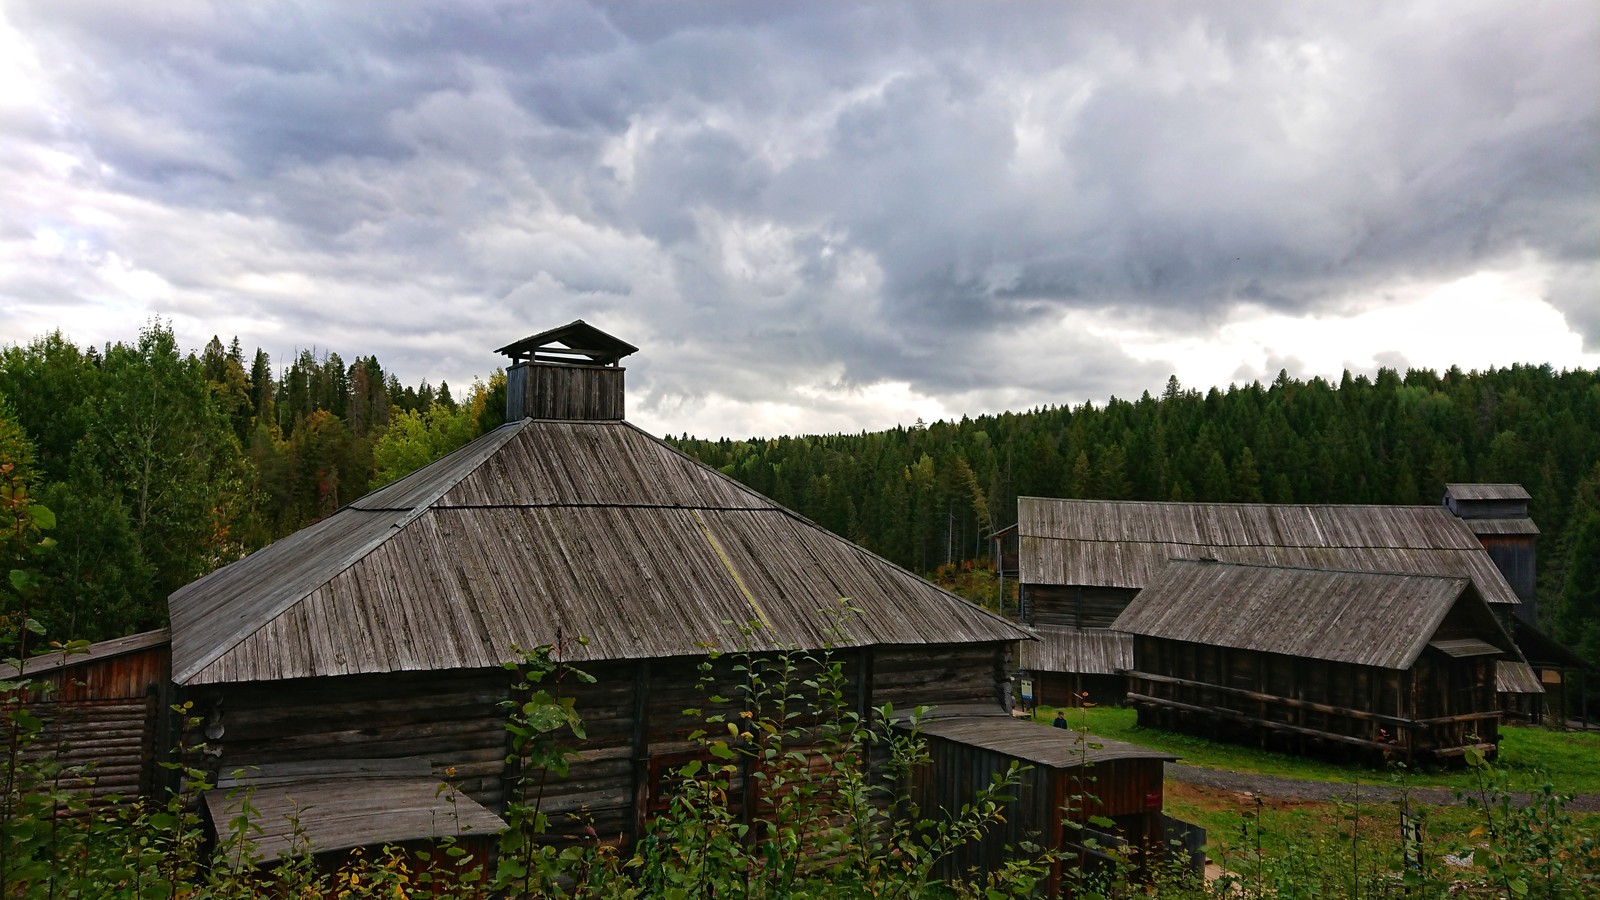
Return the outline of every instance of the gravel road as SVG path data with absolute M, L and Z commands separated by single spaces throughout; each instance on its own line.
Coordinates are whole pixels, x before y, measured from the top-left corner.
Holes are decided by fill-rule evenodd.
M 1392 784 L 1357 784 L 1314 781 L 1213 769 L 1168 763 L 1165 770 L 1167 778 L 1181 783 L 1281 799 L 1318 801 L 1334 799 L 1379 802 L 1392 800 L 1402 794 L 1402 789 Z M 1431 805 L 1463 805 L 1452 790 L 1439 788 L 1411 788 L 1408 795 L 1416 802 Z M 1566 807 L 1571 812 L 1600 812 L 1600 794 L 1579 794 Z M 1527 803 L 1528 794 L 1514 794 L 1519 803 Z

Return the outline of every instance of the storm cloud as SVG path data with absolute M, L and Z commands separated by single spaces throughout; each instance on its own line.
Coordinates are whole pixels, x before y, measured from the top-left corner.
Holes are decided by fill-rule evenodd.
M 1574 3 L 1126 4 L 234 4 L 10 3 L 0 17 L 0 264 L 0 340 L 17 341 L 57 325 L 83 343 L 126 338 L 149 315 L 169 317 L 188 344 L 231 333 L 280 355 L 307 345 L 376 355 L 408 381 L 486 375 L 505 341 L 582 316 L 645 349 L 631 363 L 632 416 L 659 430 L 735 434 L 886 427 L 919 411 L 956 415 L 1156 391 L 1183 360 L 1160 349 L 1184 341 L 1221 344 L 1241 320 L 1346 320 L 1484 273 L 1518 273 L 1504 303 L 1552 306 L 1578 346 L 1561 359 L 1458 358 L 1465 368 L 1521 361 L 1595 365 L 1600 322 L 1600 6 Z M 1244 377 L 1308 359 L 1308 348 L 1261 339 L 1216 378 Z M 1425 331 L 1346 351 L 1339 361 L 1361 368 L 1419 359 Z

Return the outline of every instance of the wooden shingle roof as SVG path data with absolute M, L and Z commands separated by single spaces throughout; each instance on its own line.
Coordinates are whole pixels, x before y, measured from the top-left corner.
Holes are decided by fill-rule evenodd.
M 221 841 L 232 845 L 220 857 L 248 864 L 273 864 L 282 856 L 305 852 L 313 854 L 409 841 L 493 836 L 505 830 L 506 822 L 467 796 L 451 789 L 432 774 L 427 758 L 309 761 L 254 767 L 220 778 L 217 788 L 206 792 L 202 798 Z M 248 810 L 251 826 L 244 834 L 230 834 L 230 825 Z
M 1055 728 L 1006 716 L 984 716 L 937 717 L 923 720 L 918 728 L 921 734 L 1007 755 L 1037 766 L 1060 769 L 1067 769 L 1125 759 L 1146 759 L 1160 761 L 1176 761 L 1178 757 L 1170 753 L 1123 742 L 1101 738 L 1068 729 Z
M 538 360 L 614 366 L 623 358 L 637 351 L 637 347 L 578 319 L 570 323 L 529 336 L 500 348 L 496 352 L 509 356 L 515 362 Z
M 1113 629 L 1143 636 L 1393 669 L 1408 669 L 1436 636 L 1447 615 L 1460 603 L 1479 605 L 1480 635 L 1460 636 L 1514 658 L 1514 648 L 1467 578 L 1244 565 L 1192 560 L 1171 560 L 1157 573 L 1113 624 Z
M 170 597 L 174 680 L 181 684 L 266 680 L 342 674 L 490 667 L 515 658 L 515 649 L 567 642 L 563 657 L 574 661 L 696 655 L 715 648 L 752 650 L 1029 639 L 1021 629 L 828 532 L 624 422 L 521 421 L 509 424 L 303 530 L 182 588 Z M 840 597 L 860 612 L 839 615 Z
M 1037 671 L 1108 675 L 1133 668 L 1133 651 L 1131 635 L 1102 628 L 1081 629 L 1070 627 L 1039 625 L 1031 629 L 1038 638 L 1037 642 L 1023 644 L 1019 651 L 1019 668 Z
M 1450 483 L 1445 486 L 1447 494 L 1458 500 L 1471 501 L 1512 500 L 1531 500 L 1531 495 L 1521 484 L 1507 483 Z
M 1143 588 L 1169 558 L 1210 559 L 1248 564 L 1406 573 L 1470 578 L 1487 603 L 1514 605 L 1521 602 L 1467 524 L 1442 506 L 1310 505 L 1142 502 L 1018 498 L 1021 582 Z

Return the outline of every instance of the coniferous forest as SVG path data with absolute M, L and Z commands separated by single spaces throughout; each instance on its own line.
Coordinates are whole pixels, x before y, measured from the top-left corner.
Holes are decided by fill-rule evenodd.
M 1600 663 L 1600 372 L 1515 366 L 1481 372 L 1380 370 L 1376 377 L 1298 380 L 1282 373 L 1273 382 L 1199 392 L 1171 380 L 1157 394 L 1072 407 L 1055 406 L 856 434 L 733 440 L 670 439 L 684 451 L 833 530 L 917 572 L 986 567 L 990 532 L 1014 521 L 1017 496 L 1316 503 L 1437 504 L 1447 482 L 1517 482 L 1529 489 L 1539 536 L 1540 614 L 1545 630 Z M 31 610 L 52 638 L 104 639 L 164 624 L 166 595 L 189 581 L 293 531 L 502 423 L 505 381 L 499 372 L 457 394 L 447 385 L 404 385 L 375 358 L 305 350 L 286 362 L 215 338 L 198 353 L 183 353 L 169 327 L 157 321 L 126 342 L 81 348 L 59 332 L 0 350 L 0 466 L 7 491 L 22 489 L 55 514 L 54 547 L 34 564 L 44 578 L 44 607 Z

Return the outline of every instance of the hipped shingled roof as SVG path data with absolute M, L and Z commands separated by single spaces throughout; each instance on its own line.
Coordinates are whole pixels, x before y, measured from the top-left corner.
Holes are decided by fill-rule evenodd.
M 1143 588 L 1169 558 L 1213 558 L 1223 562 L 1469 577 L 1483 598 L 1491 604 L 1518 605 L 1519 599 L 1466 523 L 1440 506 L 1317 505 L 1144 502 L 1019 498 L 1020 581 L 1033 584 L 1090 585 Z
M 1020 629 L 821 528 L 624 422 L 515 421 L 304 529 L 176 591 L 170 598 L 174 680 L 192 684 L 415 670 L 491 667 L 515 657 L 515 649 L 558 643 L 571 661 L 695 655 L 710 647 L 752 650 L 1029 639 Z M 839 614 L 839 598 L 848 598 L 859 613 Z
M 1437 642 L 1442 651 L 1457 656 L 1486 652 L 1515 657 L 1514 646 L 1466 578 L 1228 564 L 1211 561 L 1171 560 L 1157 573 L 1112 625 L 1113 629 L 1143 636 L 1400 670 L 1411 668 L 1458 603 L 1468 605 L 1461 619 L 1477 623 L 1478 635 L 1462 640 Z

